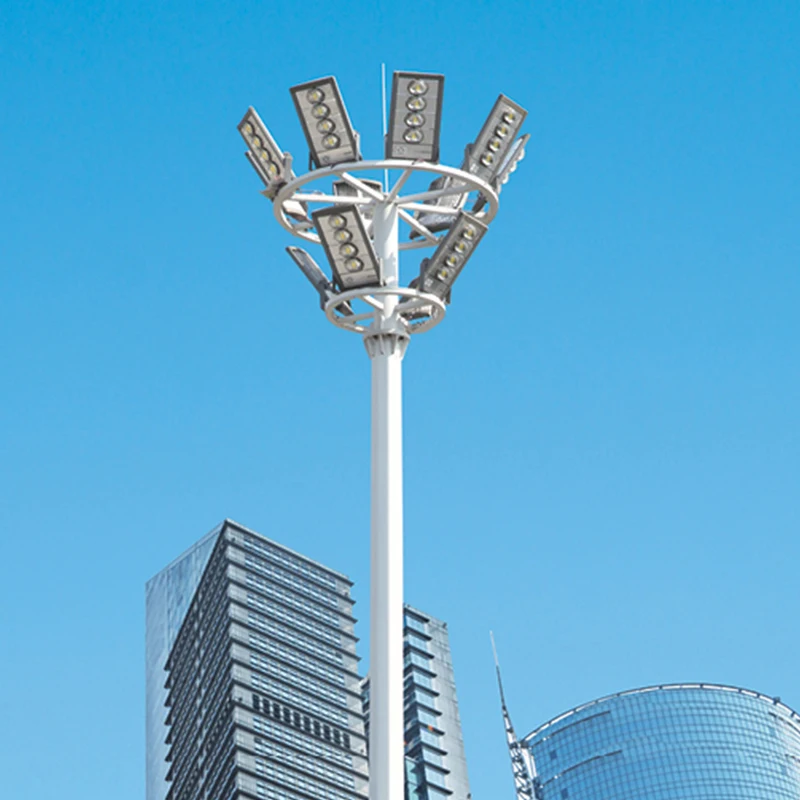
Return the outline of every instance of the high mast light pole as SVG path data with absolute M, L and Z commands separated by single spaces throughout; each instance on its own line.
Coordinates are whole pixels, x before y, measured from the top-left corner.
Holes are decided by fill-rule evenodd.
M 443 319 L 454 282 L 497 213 L 500 189 L 523 156 L 528 135 L 518 136 L 526 111 L 501 94 L 473 144 L 468 146 L 460 169 L 438 164 L 444 81 L 443 75 L 396 71 L 394 75 L 384 159 L 362 160 L 358 135 L 353 129 L 335 78 L 328 77 L 297 85 L 290 90 L 310 150 L 310 171 L 296 177 L 291 156 L 282 151 L 253 108 L 248 110 L 238 127 L 248 147 L 247 157 L 266 186 L 262 193 L 272 201 L 275 218 L 292 236 L 322 246 L 332 271 L 329 277 L 301 247 L 286 248 L 319 294 L 326 319 L 338 327 L 361 335 L 372 365 L 370 675 L 370 720 L 369 751 L 371 800 L 404 800 L 403 618 L 402 361 L 411 336 L 431 329 Z M 399 254 L 425 248 L 435 248 L 406 286 L 401 284 Z M 408 228 L 408 237 L 401 240 L 400 223 Z M 384 174 L 394 177 L 384 183 L 374 179 Z

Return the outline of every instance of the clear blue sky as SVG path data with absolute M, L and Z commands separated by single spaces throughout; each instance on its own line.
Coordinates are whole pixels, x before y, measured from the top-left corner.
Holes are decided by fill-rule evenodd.
M 730 682 L 773 694 L 800 708 L 798 613 L 800 446 L 800 5 L 796 2 L 320 3 L 4 3 L 0 16 L 0 372 L 2 382 L 0 752 L 5 797 L 139 800 L 143 795 L 143 589 L 145 580 L 224 517 L 231 517 L 354 577 L 363 637 L 367 635 L 369 363 L 359 340 L 326 324 L 312 292 L 282 250 L 291 238 L 274 223 L 235 127 L 249 103 L 256 106 L 283 146 L 303 158 L 304 146 L 287 87 L 334 72 L 368 155 L 380 151 L 380 66 L 446 73 L 442 159 L 456 163 L 501 90 L 529 109 L 529 154 L 503 194 L 500 214 L 458 284 L 446 323 L 412 344 L 405 361 L 407 599 L 449 622 L 473 793 L 476 800 L 512 796 L 487 632 L 495 630 L 515 724 L 522 733 L 579 702 L 633 686 L 670 681 Z

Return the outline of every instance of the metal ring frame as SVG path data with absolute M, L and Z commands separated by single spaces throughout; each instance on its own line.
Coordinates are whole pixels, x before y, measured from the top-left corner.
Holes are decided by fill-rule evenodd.
M 444 233 L 438 235 L 430 230 L 415 216 L 414 212 L 457 216 L 459 208 L 429 204 L 439 198 L 476 192 L 483 196 L 486 204 L 475 216 L 487 224 L 495 217 L 499 204 L 497 192 L 485 181 L 461 169 L 422 161 L 384 159 L 345 163 L 319 169 L 294 178 L 279 189 L 274 198 L 273 209 L 278 223 L 291 234 L 311 243 L 321 244 L 310 218 L 300 219 L 286 206 L 316 204 L 325 205 L 358 204 L 365 213 L 379 204 L 390 204 L 396 207 L 398 217 L 419 235 L 419 239 L 397 243 L 399 251 L 437 246 Z M 431 329 L 443 319 L 447 307 L 440 298 L 411 287 L 386 286 L 359 288 L 336 294 L 324 305 L 327 319 L 340 328 L 363 334 L 384 310 L 384 301 L 392 296 L 398 299 L 392 315 L 409 333 L 420 333 Z M 451 184 L 443 188 L 402 195 L 401 190 L 416 171 L 451 178 Z M 357 196 L 336 195 L 330 192 L 303 190 L 311 184 L 327 179 L 340 179 L 359 191 Z M 388 176 L 390 170 L 400 171 L 390 188 L 376 189 L 351 173 L 382 171 Z M 366 312 L 345 313 L 345 302 L 362 301 L 370 308 Z
M 446 310 L 445 303 L 438 297 L 411 287 L 365 287 L 340 293 L 330 299 L 324 307 L 326 316 L 331 322 L 341 328 L 359 333 L 367 333 L 370 327 L 366 322 L 374 320 L 376 311 L 384 312 L 385 305 L 378 298 L 396 297 L 400 299 L 392 311 L 393 316 L 409 334 L 425 332 L 439 323 L 444 317 Z M 343 315 L 341 307 L 344 303 L 359 299 L 370 306 L 371 310 L 350 315 Z M 411 316 L 416 313 L 422 317 L 417 321 Z

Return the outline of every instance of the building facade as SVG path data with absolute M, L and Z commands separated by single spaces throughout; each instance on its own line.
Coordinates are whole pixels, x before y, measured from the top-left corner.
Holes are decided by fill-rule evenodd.
M 406 604 L 404 612 L 404 709 L 406 765 L 406 800 L 470 800 L 470 792 L 447 625 L 443 622 Z M 369 704 L 369 679 L 363 683 L 364 709 L 368 726 Z
M 366 800 L 368 793 L 367 754 L 349 579 L 228 519 L 147 583 L 146 682 L 147 704 L 147 800 Z
M 146 586 L 146 688 L 146 800 L 164 800 L 167 790 L 168 748 L 166 740 L 169 731 L 166 725 L 167 697 L 165 666 L 190 602 L 199 583 L 221 528 L 219 525 L 149 581 Z
M 800 716 L 777 699 L 734 687 L 703 684 L 681 684 L 646 688 L 605 697 L 572 710 L 539 727 L 523 740 L 534 763 L 537 800 L 699 800 L 798 800 L 800 796 Z

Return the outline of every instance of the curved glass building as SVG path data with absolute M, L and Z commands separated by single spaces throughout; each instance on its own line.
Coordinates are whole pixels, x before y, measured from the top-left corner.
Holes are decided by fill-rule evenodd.
M 739 688 L 705 684 L 663 685 L 620 693 L 582 705 L 546 723 L 523 740 L 534 762 L 537 800 L 798 800 L 800 796 L 800 716 L 777 699 Z

